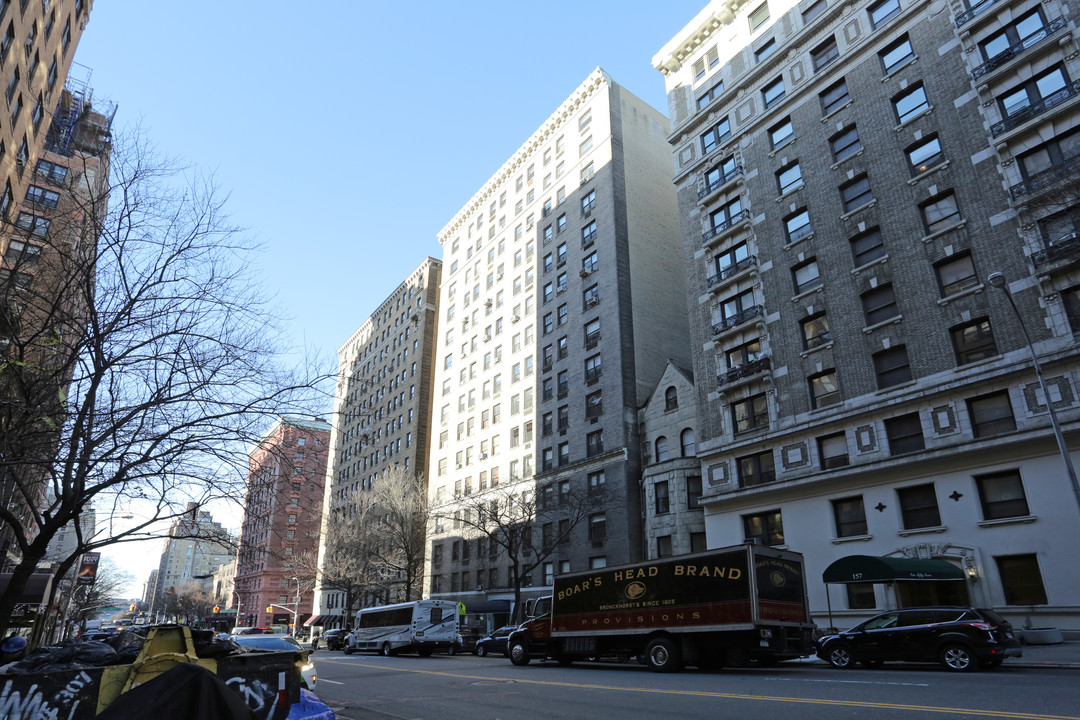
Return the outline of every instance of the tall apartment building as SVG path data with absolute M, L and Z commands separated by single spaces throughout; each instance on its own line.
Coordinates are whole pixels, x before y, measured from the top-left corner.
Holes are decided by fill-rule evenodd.
M 807 554 L 811 604 L 817 617 L 865 614 L 891 603 L 951 602 L 993 607 L 1027 624 L 1078 625 L 1075 606 L 1080 580 L 1070 556 L 1079 539 L 1078 505 L 1051 433 L 1050 406 L 1074 441 L 1080 416 L 1075 332 L 1079 329 L 1075 127 L 1080 126 L 1075 29 L 1065 4 L 1054 0 L 984 0 L 973 6 L 918 0 L 769 2 L 712 2 L 654 57 L 654 65 L 666 78 L 688 280 L 708 542 L 711 547 L 746 541 L 788 546 Z M 849 555 L 902 556 L 944 560 L 963 570 L 964 580 L 887 585 L 855 582 L 832 586 L 827 599 L 821 574 L 832 561 Z M 1037 382 L 1020 321 L 1029 333 L 1046 377 L 1045 395 Z M 1019 312 L 987 278 L 1002 272 Z
M 479 501 L 535 497 L 537 533 L 559 546 L 523 584 L 548 585 L 554 573 L 629 561 L 643 557 L 640 474 L 642 465 L 636 413 L 656 386 L 669 358 L 688 364 L 685 304 L 675 201 L 671 186 L 667 119 L 596 69 L 440 231 L 445 271 L 440 299 L 441 320 L 436 357 L 430 503 L 437 518 L 429 540 L 428 594 L 465 599 L 467 605 L 514 597 L 508 554 L 454 518 L 467 517 Z M 570 497 L 593 497 L 596 506 L 582 522 L 572 526 L 565 500 Z
M 291 624 L 297 618 L 297 626 L 313 613 L 313 591 L 311 585 L 288 568 L 291 559 L 318 552 L 322 504 L 329 453 L 330 424 L 321 419 L 283 415 L 266 433 L 250 453 L 247 491 L 233 585 L 240 609 L 236 622 L 248 625 Z
M 348 519 L 354 494 L 371 491 L 385 472 L 396 468 L 427 476 L 434 350 L 438 313 L 438 304 L 442 262 L 429 256 L 383 301 L 338 350 L 339 366 L 330 443 L 330 466 L 323 506 L 320 558 L 325 557 L 325 540 L 332 532 L 333 525 Z M 312 623 L 330 627 L 341 627 L 348 623 L 345 592 L 319 585 L 316 590 L 316 606 L 321 617 Z M 391 583 L 379 593 L 381 602 L 396 602 L 400 589 Z
M 182 593 L 188 590 L 212 590 L 212 584 L 205 581 L 222 565 L 231 562 L 235 554 L 232 538 L 224 527 L 214 520 L 210 511 L 201 510 L 195 502 L 189 502 L 184 516 L 175 520 L 169 530 L 156 574 L 150 574 L 154 585 L 150 595 L 151 609 L 158 614 L 170 612 L 172 608 L 168 607 L 167 596 Z

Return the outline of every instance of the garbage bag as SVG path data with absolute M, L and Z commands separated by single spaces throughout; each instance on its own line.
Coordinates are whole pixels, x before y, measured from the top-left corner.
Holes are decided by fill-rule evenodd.
M 335 720 L 335 714 L 333 710 L 322 702 L 314 693 L 306 689 L 301 689 L 301 701 L 292 705 L 286 720 Z
M 80 644 L 76 649 L 74 660 L 77 662 L 93 666 L 109 665 L 116 655 L 116 651 L 112 646 L 105 642 L 97 641 L 87 641 Z
M 145 629 L 141 632 L 134 630 L 126 629 L 108 639 L 108 643 L 115 650 L 115 654 L 108 664 L 113 665 L 134 663 L 145 643 Z
M 97 720 L 144 720 L 149 717 L 158 720 L 191 720 L 197 718 L 235 718 L 243 720 L 256 720 L 256 716 L 241 696 L 216 675 L 208 670 L 194 663 L 181 663 L 164 673 L 142 684 L 119 696 L 110 706 L 97 716 Z

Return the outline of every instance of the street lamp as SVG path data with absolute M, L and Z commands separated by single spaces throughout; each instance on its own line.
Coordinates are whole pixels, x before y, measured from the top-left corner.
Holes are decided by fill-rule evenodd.
M 294 606 L 294 614 L 293 635 L 296 636 L 299 630 L 298 625 L 299 606 L 301 590 L 300 581 L 298 577 L 294 576 L 292 580 L 296 581 L 297 589 Z
M 1065 441 L 1042 371 L 1041 366 L 1025 324 L 1006 281 L 1004 274 L 1000 272 L 995 272 L 988 275 L 987 282 L 992 286 L 1003 291 L 1010 305 L 1019 325 L 1031 356 L 1035 373 L 1046 403 L 1051 424 L 1058 448 L 1078 504 L 1080 506 L 1080 483 Z

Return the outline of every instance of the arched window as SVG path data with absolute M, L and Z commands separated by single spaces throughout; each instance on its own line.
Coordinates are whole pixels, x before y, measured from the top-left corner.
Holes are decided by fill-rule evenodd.
M 655 448 L 656 462 L 660 462 L 669 460 L 667 440 L 665 436 L 659 436 L 655 442 Z
M 696 456 L 696 448 L 694 432 L 692 428 L 685 428 L 680 435 L 682 455 L 684 457 L 689 457 Z
M 677 389 L 673 386 L 666 388 L 665 395 L 665 411 L 670 411 L 678 408 L 678 398 Z

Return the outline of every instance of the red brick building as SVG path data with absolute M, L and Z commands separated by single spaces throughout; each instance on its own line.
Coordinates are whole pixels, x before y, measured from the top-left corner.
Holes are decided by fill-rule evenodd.
M 297 608 L 300 625 L 312 612 L 312 583 L 296 577 L 297 573 L 286 569 L 293 559 L 305 553 L 317 554 L 330 433 L 330 425 L 324 420 L 285 416 L 277 422 L 250 453 L 247 497 L 238 553 L 234 603 L 230 606 L 238 610 L 238 624 L 262 626 L 292 623 L 292 609 Z

